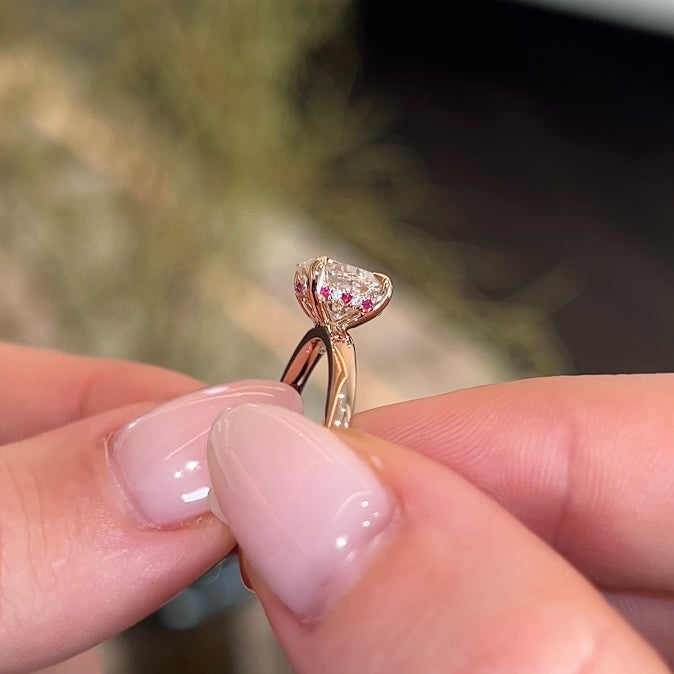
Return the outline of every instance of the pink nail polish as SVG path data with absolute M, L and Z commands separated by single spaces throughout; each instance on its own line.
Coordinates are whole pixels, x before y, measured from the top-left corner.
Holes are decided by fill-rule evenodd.
M 209 511 L 208 498 L 210 483 L 206 459 L 207 438 L 211 425 L 221 412 L 233 406 L 248 403 L 264 403 L 283 406 L 301 412 L 302 408 L 301 398 L 293 388 L 279 382 L 260 380 L 244 380 L 236 382 L 209 387 L 169 401 L 127 424 L 116 432 L 109 444 L 109 456 L 110 464 L 132 512 L 144 525 L 159 527 L 176 526 Z
M 335 434 L 292 411 L 267 405 L 248 404 L 227 410 L 216 420 L 209 437 L 208 459 L 214 493 L 224 517 L 248 560 L 273 591 L 300 619 L 311 620 L 320 616 L 330 602 L 340 595 L 357 576 L 394 517 L 396 507 L 393 499 L 372 470 Z

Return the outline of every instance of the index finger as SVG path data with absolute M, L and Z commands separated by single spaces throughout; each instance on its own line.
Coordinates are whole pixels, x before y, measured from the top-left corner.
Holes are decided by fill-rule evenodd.
M 492 496 L 602 587 L 674 593 L 674 541 L 671 524 L 674 520 L 674 375 L 654 375 L 553 377 L 475 388 L 363 412 L 354 419 L 354 426 L 422 453 L 452 468 Z
M 125 361 L 77 356 L 59 352 L 4 343 L 0 343 L 0 444 L 12 442 L 53 429 L 84 417 L 136 402 L 173 397 L 200 387 L 200 383 L 192 378 L 158 367 Z

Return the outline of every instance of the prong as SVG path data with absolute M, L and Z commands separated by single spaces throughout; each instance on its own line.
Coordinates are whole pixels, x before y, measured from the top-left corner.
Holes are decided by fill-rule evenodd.
M 380 282 L 382 286 L 382 294 L 370 311 L 363 314 L 350 322 L 345 321 L 344 325 L 340 326 L 345 330 L 350 330 L 374 318 L 380 314 L 390 301 L 392 296 L 393 288 L 392 282 L 388 276 L 382 273 L 376 272 L 372 273 Z
M 324 270 L 330 259 L 326 256 L 321 256 L 313 261 L 310 268 L 311 284 L 311 290 L 310 295 L 312 307 L 315 311 L 316 319 L 317 324 L 329 325 L 331 322 L 329 314 L 326 307 L 325 301 L 319 295 L 319 281 L 323 281 Z
M 311 302 L 311 282 L 308 277 L 305 279 L 300 277 L 299 271 L 296 271 L 294 276 L 295 284 L 300 283 L 305 286 L 302 295 L 296 294 L 296 297 L 300 306 L 304 312 L 313 322 L 317 322 L 318 318 L 316 314 L 311 312 L 314 310 Z

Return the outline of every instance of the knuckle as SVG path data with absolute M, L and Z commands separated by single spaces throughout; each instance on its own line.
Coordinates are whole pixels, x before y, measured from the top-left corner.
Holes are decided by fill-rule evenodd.
M 40 615 L 42 605 L 47 599 L 48 589 L 52 584 L 51 579 L 45 576 L 44 561 L 48 551 L 48 529 L 44 516 L 43 497 L 37 481 L 27 462 L 17 460 L 21 455 L 21 447 L 9 445 L 0 450 L 0 539 L 0 643 L 7 640 L 14 641 L 14 637 L 22 625 L 32 622 L 28 617 Z

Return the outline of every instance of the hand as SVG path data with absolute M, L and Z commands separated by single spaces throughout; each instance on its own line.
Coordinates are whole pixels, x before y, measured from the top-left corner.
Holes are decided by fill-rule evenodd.
M 396 442 L 398 446 L 357 431 L 334 434 L 291 412 L 267 406 L 238 406 L 223 414 L 211 432 L 209 466 L 220 508 L 248 560 L 244 567 L 296 672 L 395 673 L 411 672 L 552 674 L 666 672 L 666 667 L 636 629 L 671 663 L 674 659 L 674 496 L 674 424 L 671 413 L 674 376 L 663 376 L 551 378 L 473 389 L 370 411 L 357 416 L 356 427 Z
M 369 412 L 357 418 L 357 425 L 429 455 L 430 459 L 353 432 L 344 436 L 362 459 L 354 459 L 338 440 L 338 451 L 365 481 L 373 478 L 367 465 L 373 452 L 382 462 L 373 486 L 391 515 L 374 542 L 360 539 L 366 551 L 339 573 L 323 575 L 329 594 L 311 584 L 300 554 L 289 560 L 299 591 L 274 595 L 254 545 L 245 548 L 254 568 L 249 570 L 281 641 L 299 671 L 406 671 L 409 658 L 418 671 L 456 671 L 457 657 L 473 672 L 491 656 L 495 671 L 571 671 L 597 647 L 591 671 L 664 671 L 646 645 L 566 562 L 455 471 L 495 497 L 541 536 L 551 536 L 578 569 L 598 585 L 625 591 L 610 597 L 669 658 L 674 545 L 670 535 L 672 463 L 666 411 L 672 388 L 671 377 L 548 379 L 472 390 Z M 300 410 L 297 394 L 274 382 L 241 382 L 191 393 L 200 383 L 160 369 L 0 345 L 0 410 L 0 542 L 0 672 L 30 671 L 84 650 L 142 618 L 224 555 L 234 543 L 229 530 L 204 514 L 209 508 L 203 496 L 205 437 L 216 411 L 240 402 L 265 402 Z M 274 493 L 296 477 L 287 460 L 273 473 L 273 449 L 282 449 L 281 435 L 273 429 L 262 450 Z M 212 451 L 217 493 L 226 512 L 230 490 L 217 466 L 234 452 L 214 430 Z M 315 475 L 293 498 L 328 508 L 334 503 Z M 310 543 L 316 546 L 331 520 L 327 511 Z M 238 510 L 253 513 L 255 500 L 243 493 Z M 146 401 L 181 396 L 157 408 Z M 301 543 L 301 526 L 286 532 Z M 80 672 L 73 661 L 65 671 Z
M 210 514 L 203 487 L 208 484 L 205 457 L 207 432 L 218 411 L 239 401 L 275 402 L 300 410 L 298 394 L 276 382 L 238 382 L 188 394 L 203 385 L 187 377 L 149 366 L 87 358 L 0 344 L 0 595 L 0 673 L 34 671 L 89 648 L 143 618 L 199 576 L 232 549 L 233 539 Z M 85 655 L 63 666 L 66 674 L 93 674 L 97 668 L 92 655 Z M 129 435 L 128 422 L 156 406 L 158 400 L 180 396 L 133 425 L 134 433 Z

